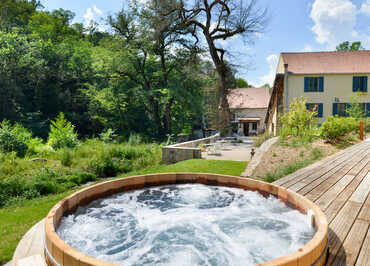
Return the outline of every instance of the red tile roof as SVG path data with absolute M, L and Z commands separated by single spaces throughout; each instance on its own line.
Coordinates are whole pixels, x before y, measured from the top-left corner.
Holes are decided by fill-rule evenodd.
M 288 64 L 288 72 L 296 74 L 315 74 L 330 73 L 334 74 L 351 73 L 370 73 L 370 51 L 355 51 L 313 52 L 291 53 L 281 53 L 284 64 Z
M 230 109 L 235 109 L 256 108 L 267 108 L 269 103 L 270 96 L 268 88 L 239 88 L 237 89 L 233 89 L 229 91 L 228 100 Z

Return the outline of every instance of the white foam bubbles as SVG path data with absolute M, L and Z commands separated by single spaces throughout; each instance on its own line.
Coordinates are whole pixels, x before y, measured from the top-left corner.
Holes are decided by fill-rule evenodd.
M 261 263 L 290 253 L 300 248 L 311 239 L 315 232 L 311 224 L 307 222 L 309 217 L 289 208 L 281 201 L 273 197 L 265 198 L 259 193 L 232 188 L 207 186 L 198 184 L 185 184 L 156 187 L 122 193 L 106 198 L 97 200 L 84 207 L 78 209 L 76 213 L 63 218 L 62 222 L 57 231 L 61 238 L 73 247 L 91 256 L 123 265 L 251 265 Z

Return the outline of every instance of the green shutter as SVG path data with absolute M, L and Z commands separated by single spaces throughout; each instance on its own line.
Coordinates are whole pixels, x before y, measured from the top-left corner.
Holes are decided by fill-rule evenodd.
M 370 103 L 367 103 L 366 106 L 367 113 L 367 117 L 370 117 Z
M 316 116 L 320 117 L 323 117 L 323 103 L 319 103 L 318 106 L 318 115 Z
M 333 115 L 338 115 L 338 103 L 333 103 Z
M 359 81 L 359 77 L 353 77 L 353 92 L 357 92 L 358 90 Z
M 309 110 L 309 104 L 308 103 L 304 104 L 306 105 L 306 109 Z
M 324 90 L 324 77 L 319 77 L 319 87 L 318 91 L 321 92 L 325 91 Z
M 309 88 L 310 78 L 308 77 L 304 77 L 304 92 L 309 92 Z
M 368 77 L 366 76 L 364 76 L 364 83 L 363 92 L 367 92 L 368 82 Z

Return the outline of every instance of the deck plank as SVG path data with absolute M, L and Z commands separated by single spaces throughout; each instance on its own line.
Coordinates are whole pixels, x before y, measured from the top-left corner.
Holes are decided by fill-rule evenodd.
M 370 189 L 370 173 L 368 173 L 356 190 L 352 195 L 349 200 L 356 202 L 363 203 L 364 203 L 369 193 Z
M 361 204 L 353 202 L 347 202 L 337 215 L 329 225 L 330 230 L 329 231 L 329 253 L 328 264 L 330 265 L 334 260 L 343 243 L 353 224 L 361 208 Z
M 356 220 L 349 233 L 338 253 L 332 265 L 354 265 L 360 252 L 361 248 L 366 236 L 368 230 L 369 224 L 368 222 L 360 220 Z
M 290 189 L 316 202 L 325 213 L 327 217 L 329 225 L 329 250 L 328 265 L 370 265 L 370 231 L 369 227 L 370 221 L 370 142 L 364 141 L 338 153 L 330 156 L 319 162 L 298 171 L 273 183 Z
M 360 254 L 356 262 L 356 265 L 360 266 L 364 266 L 369 265 L 370 259 L 370 230 L 368 230 L 365 241 L 364 242 L 361 249 Z

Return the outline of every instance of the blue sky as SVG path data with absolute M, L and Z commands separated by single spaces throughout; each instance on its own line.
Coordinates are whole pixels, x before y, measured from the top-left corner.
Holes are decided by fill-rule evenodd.
M 255 86 L 259 86 L 268 83 L 272 84 L 275 74 L 276 66 L 280 52 L 321 51 L 334 50 L 336 45 L 344 41 L 361 41 L 365 49 L 370 49 L 370 0 L 258 0 L 258 6 L 267 7 L 269 11 L 270 21 L 266 31 L 261 34 L 253 36 L 254 43 L 244 43 L 240 38 L 234 38 L 220 44 L 230 49 L 233 56 L 228 60 L 239 66 L 239 75 Z M 92 19 L 103 24 L 102 19 L 108 15 L 118 12 L 126 2 L 125 0 L 41 0 L 46 10 L 61 8 L 71 10 L 76 14 L 75 22 L 82 22 L 86 25 Z

